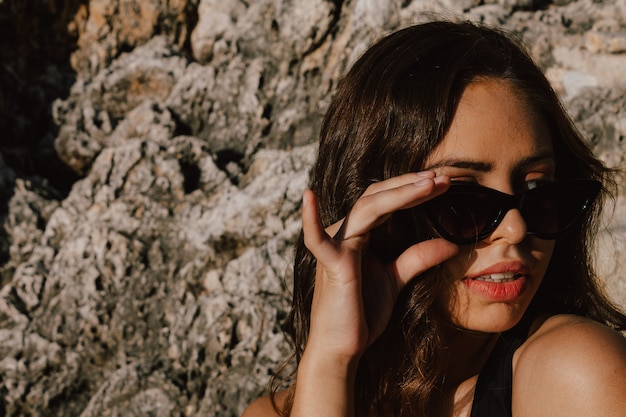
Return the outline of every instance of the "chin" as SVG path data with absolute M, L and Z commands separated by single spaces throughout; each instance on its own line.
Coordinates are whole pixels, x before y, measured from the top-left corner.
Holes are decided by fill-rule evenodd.
M 514 323 L 482 323 L 478 324 L 474 323 L 470 323 L 464 326 L 460 325 L 458 326 L 462 329 L 470 332 L 483 333 L 496 334 L 505 332 L 511 330 L 518 323 L 516 322 Z
M 477 302 L 476 300 L 466 299 L 464 303 L 456 303 L 448 308 L 445 314 L 454 327 L 474 332 L 487 333 L 501 333 L 510 330 L 519 323 L 527 309 L 529 304 L 526 299 L 509 302 L 491 303 Z

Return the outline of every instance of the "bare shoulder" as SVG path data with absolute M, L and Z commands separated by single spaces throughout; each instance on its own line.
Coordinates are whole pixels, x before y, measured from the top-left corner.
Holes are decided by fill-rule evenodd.
M 514 356 L 513 408 L 514 416 L 565 416 L 570 417 L 596 415 L 626 417 L 626 339 L 622 334 L 594 321 L 573 315 L 557 315 L 543 322 L 540 326 L 518 350 Z
M 259 398 L 251 403 L 243 413 L 242 417 L 279 417 L 281 416 L 274 407 L 274 406 L 269 395 Z M 277 393 L 275 397 L 275 402 L 279 409 L 283 407 L 285 401 L 288 395 L 288 391 L 284 390 Z

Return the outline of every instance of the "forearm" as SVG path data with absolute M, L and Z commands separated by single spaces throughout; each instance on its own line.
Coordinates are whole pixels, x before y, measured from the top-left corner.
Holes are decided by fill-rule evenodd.
M 298 367 L 295 394 L 292 410 L 291 417 L 311 417 L 315 416 L 326 417 L 339 417 L 354 416 L 354 407 L 355 403 L 354 390 L 358 358 L 331 358 L 327 355 L 321 355 L 306 349 Z

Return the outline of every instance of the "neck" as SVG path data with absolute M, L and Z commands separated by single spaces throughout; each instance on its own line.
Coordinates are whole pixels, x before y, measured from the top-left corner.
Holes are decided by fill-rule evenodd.
M 475 332 L 463 329 L 450 327 L 446 333 L 448 363 L 446 368 L 444 390 L 456 387 L 463 382 L 478 375 L 486 362 L 500 334 Z
M 442 386 L 441 397 L 434 401 L 438 402 L 438 415 L 445 416 L 451 416 L 470 415 L 475 386 L 478 375 L 485 364 L 498 339 L 499 334 L 474 332 L 449 326 L 444 334 L 446 345 L 447 364 L 445 371 L 445 379 Z

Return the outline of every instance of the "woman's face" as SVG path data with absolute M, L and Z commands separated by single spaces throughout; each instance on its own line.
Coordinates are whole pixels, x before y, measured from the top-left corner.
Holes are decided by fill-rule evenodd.
M 448 133 L 427 160 L 426 166 L 450 177 L 453 182 L 459 181 L 475 183 L 510 194 L 523 193 L 533 182 L 553 179 L 555 175 L 555 164 L 550 133 L 544 121 L 527 106 L 525 100 L 510 83 L 495 78 L 472 82 L 463 93 Z M 463 245 L 458 255 L 443 264 L 445 275 L 450 281 L 447 291 L 438 298 L 439 305 L 453 325 L 470 330 L 485 332 L 500 332 L 510 329 L 519 321 L 536 293 L 546 271 L 554 246 L 554 241 L 540 239 L 526 233 L 526 225 L 518 209 L 511 209 L 490 236 L 474 245 Z

